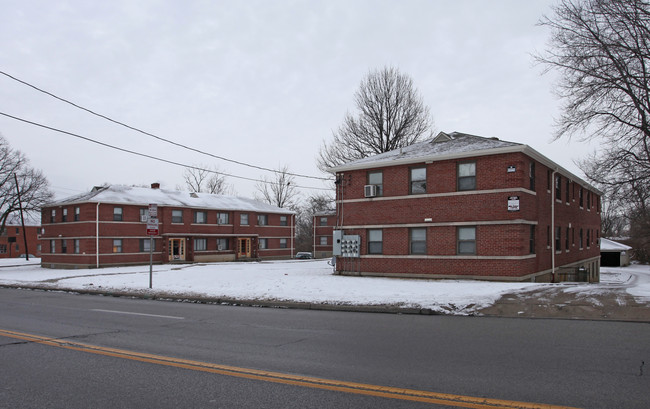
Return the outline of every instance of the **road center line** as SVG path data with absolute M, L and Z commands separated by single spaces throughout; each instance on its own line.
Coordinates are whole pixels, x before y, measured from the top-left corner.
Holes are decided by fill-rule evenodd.
M 84 352 L 130 360 L 191 370 L 262 381 L 326 390 L 409 401 L 476 409 L 576 409 L 563 406 L 466 396 L 384 386 L 325 379 L 274 372 L 188 360 L 177 358 L 93 345 L 7 330 L 0 329 L 0 336 L 24 340 L 51 346 Z
M 182 317 L 161 315 L 160 315 L 141 313 L 122 311 L 111 310 L 97 309 L 93 309 L 90 311 L 102 312 L 119 314 L 132 315 L 133 315 L 162 318 L 175 319 L 182 320 L 186 318 Z

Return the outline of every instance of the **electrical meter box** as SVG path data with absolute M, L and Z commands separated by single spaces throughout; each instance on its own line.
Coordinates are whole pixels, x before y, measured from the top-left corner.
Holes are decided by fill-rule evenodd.
M 346 258 L 356 258 L 360 257 L 360 249 L 361 241 L 359 235 L 343 235 L 341 231 L 333 231 L 333 255 L 338 256 Z

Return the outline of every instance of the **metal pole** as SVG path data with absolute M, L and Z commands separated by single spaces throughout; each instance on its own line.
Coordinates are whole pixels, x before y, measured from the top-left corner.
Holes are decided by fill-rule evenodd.
M 152 286 L 152 263 L 153 245 L 154 241 L 153 240 L 153 236 L 150 236 L 150 260 L 149 279 L 149 287 L 151 290 Z
M 29 254 L 27 240 L 27 234 L 25 226 L 22 206 L 20 193 L 17 176 L 15 172 L 14 175 L 17 193 L 19 205 L 20 214 L 21 218 L 21 222 L 23 230 L 23 234 L 24 242 L 25 247 L 26 261 L 29 261 Z M 10 249 L 10 255 L 11 253 L 11 247 Z

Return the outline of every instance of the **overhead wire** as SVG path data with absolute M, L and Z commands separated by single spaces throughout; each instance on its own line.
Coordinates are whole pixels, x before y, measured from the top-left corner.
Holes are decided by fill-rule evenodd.
M 278 173 L 278 170 L 263 167 L 227 158 L 207 152 L 178 143 L 129 125 L 84 107 L 54 94 L 0 70 L 1 74 L 15 81 L 70 105 L 111 122 L 156 139 L 185 149 L 221 160 L 256 169 L 271 172 Z M 313 179 L 327 181 L 333 181 L 332 177 L 320 177 L 288 172 L 284 172 L 285 174 L 301 178 Z
M 12 115 L 4 112 L 0 112 L 0 115 L 28 124 L 71 136 L 93 143 L 116 150 L 162 162 L 196 170 L 204 171 L 234 178 L 252 181 L 269 184 L 275 184 L 275 182 L 262 179 L 258 179 L 235 175 L 218 171 L 203 168 L 193 165 L 189 165 L 143 153 L 116 146 L 74 133 L 42 124 Z M 332 190 L 329 188 L 325 188 L 297 185 L 291 185 L 298 188 L 320 190 Z

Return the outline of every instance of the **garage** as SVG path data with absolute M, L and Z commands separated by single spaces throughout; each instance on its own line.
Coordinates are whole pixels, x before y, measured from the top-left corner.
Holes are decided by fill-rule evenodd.
M 630 252 L 633 248 L 624 244 L 608 239 L 602 238 L 600 242 L 601 258 L 601 266 L 606 267 L 615 267 L 626 266 L 630 264 Z

